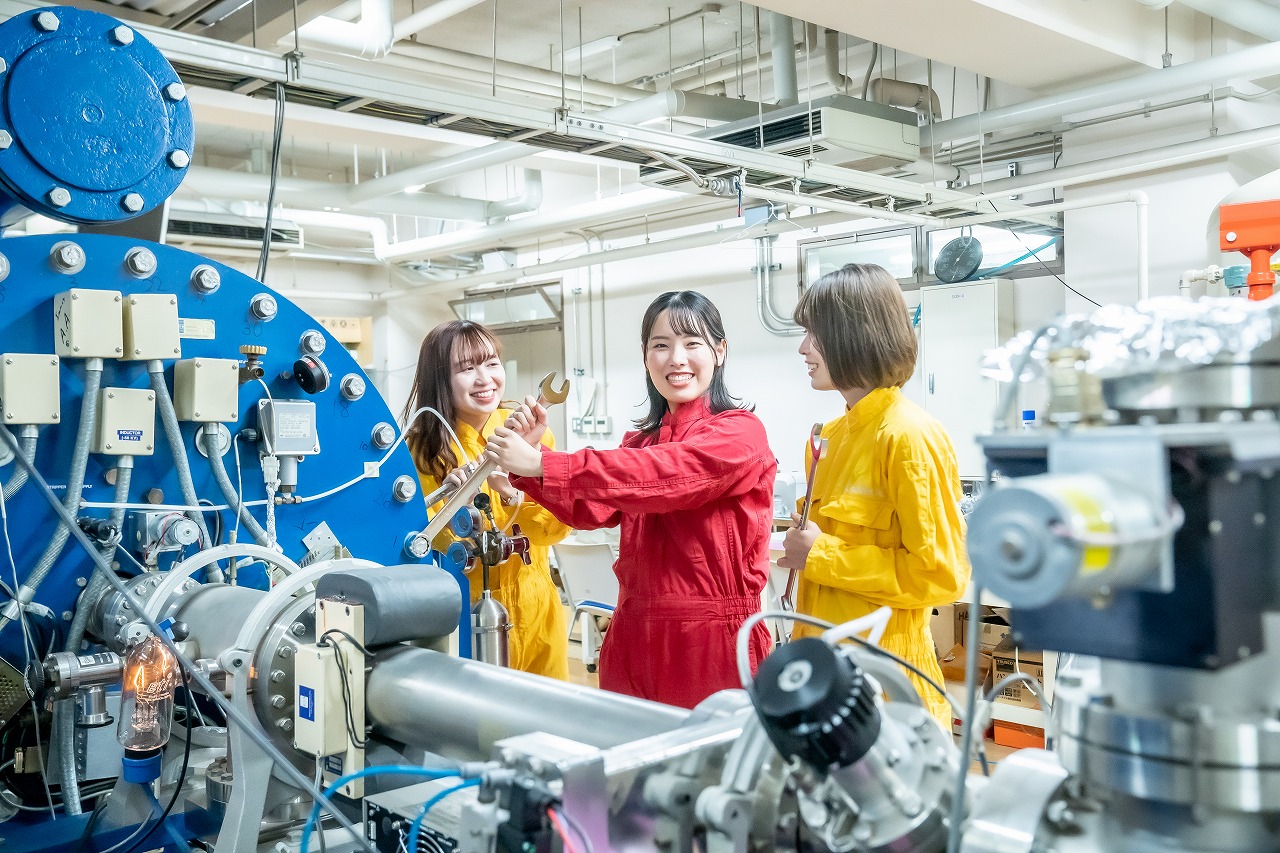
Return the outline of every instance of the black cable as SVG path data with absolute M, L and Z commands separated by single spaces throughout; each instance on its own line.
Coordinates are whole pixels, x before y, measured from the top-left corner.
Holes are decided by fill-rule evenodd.
M 1096 307 L 1103 307 L 1099 303 L 1067 284 L 1059 275 L 1052 270 L 1044 260 L 1040 258 L 1036 251 L 1029 249 L 1016 231 L 1008 226 L 1002 224 L 1003 228 L 1013 236 L 1027 253 L 1034 257 L 1037 262 L 1065 288 Z M 989 201 L 994 210 L 999 211 L 994 203 Z
M 275 85 L 275 110 L 271 156 L 271 166 L 263 240 L 258 261 L 256 278 L 264 284 L 267 270 L 273 223 L 273 209 L 279 175 L 286 97 L 284 85 L 278 81 Z
M 366 749 L 367 742 L 359 732 L 354 720 L 353 701 L 347 674 L 347 660 L 344 652 L 339 645 L 327 639 L 330 634 L 340 635 L 352 643 L 368 658 L 370 652 L 343 629 L 327 629 L 317 640 L 317 645 L 323 647 L 332 646 L 338 666 L 344 705 L 344 721 L 352 745 L 359 749 Z

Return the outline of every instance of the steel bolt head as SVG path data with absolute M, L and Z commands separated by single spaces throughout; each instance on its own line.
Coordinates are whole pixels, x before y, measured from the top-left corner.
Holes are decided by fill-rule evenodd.
M 376 425 L 373 429 L 371 440 L 374 446 L 378 449 L 387 449 L 394 443 L 396 434 L 393 426 L 385 421 Z
M 144 206 L 144 201 L 141 195 L 134 193 L 129 193 L 124 196 L 121 203 L 125 210 L 136 213 L 141 211 Z
M 291 626 L 290 631 L 296 636 L 302 636 L 305 632 L 306 629 L 304 624 L 300 622 L 294 622 Z
M 8 70 L 7 62 L 2 58 L 0 58 L 0 73 L 4 73 Z
M 254 296 L 251 301 L 250 310 L 253 316 L 262 321 L 269 321 L 277 315 L 278 311 L 278 305 L 274 297 L 269 294 L 263 293 Z
M 71 202 L 72 198 L 70 192 L 66 189 L 62 187 L 56 187 L 48 192 L 48 199 L 51 205 L 58 208 L 64 207 Z
M 175 168 L 186 168 L 190 163 L 190 157 L 186 151 L 181 149 L 175 149 L 169 153 L 168 159 L 171 166 Z
M 165 94 L 171 101 L 178 102 L 182 101 L 186 96 L 186 90 L 184 85 L 180 83 L 172 83 L 165 87 Z
M 157 266 L 156 256 L 148 249 L 141 247 L 136 247 L 128 251 L 125 259 L 128 270 L 133 274 L 140 277 L 145 277 L 154 272 Z
M 293 720 L 286 718 L 277 721 L 277 726 L 282 730 L 287 732 L 293 730 Z
M 417 485 L 413 478 L 407 475 L 402 475 L 396 479 L 393 485 L 393 496 L 398 502 L 405 503 L 409 501 L 417 492 Z
M 60 25 L 60 21 L 57 15 L 49 11 L 44 11 L 37 15 L 35 21 L 38 28 L 46 32 L 52 32 L 57 31 Z
M 208 265 L 201 265 L 192 270 L 191 283 L 194 288 L 201 293 L 210 294 L 216 291 L 220 286 L 220 274 L 218 270 Z
M 363 378 L 356 374 L 349 374 L 342 379 L 340 386 L 340 391 L 343 397 L 350 401 L 360 400 L 366 392 L 366 384 Z
M 427 537 L 421 535 L 417 535 L 410 538 L 407 543 L 407 551 L 413 558 L 420 559 L 426 557 L 430 552 L 431 548 L 431 544 Z
M 134 32 L 131 28 L 121 25 L 114 28 L 111 33 L 111 37 L 117 44 L 124 45 L 128 45 L 132 43 L 134 39 Z
M 85 261 L 85 256 L 81 247 L 71 241 L 63 241 L 55 246 L 51 254 L 54 265 L 62 272 L 76 272 L 83 268 Z
M 300 348 L 305 354 L 317 355 L 323 353 L 327 344 L 322 332 L 313 329 L 305 331 L 300 338 Z
M 0 130 L 0 150 L 4 150 L 9 148 L 12 145 L 13 139 L 11 135 L 8 131 Z
M 270 703 L 273 708 L 279 709 L 284 707 L 286 703 L 285 697 L 276 693 L 270 698 Z

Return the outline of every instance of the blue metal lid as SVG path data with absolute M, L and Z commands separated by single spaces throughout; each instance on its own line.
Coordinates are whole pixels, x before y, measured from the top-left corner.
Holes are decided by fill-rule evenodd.
M 152 754 L 135 758 L 127 755 L 122 758 L 122 775 L 125 781 L 141 784 L 147 784 L 159 778 L 162 770 L 162 753 L 158 749 Z
M 135 217 L 159 205 L 175 191 L 186 173 L 194 143 L 194 123 L 186 92 L 173 68 L 153 45 L 131 28 L 108 16 L 69 7 L 52 7 L 19 14 L 0 25 L 0 131 L 0 186 L 19 203 L 42 214 L 65 221 L 84 223 L 119 221 Z

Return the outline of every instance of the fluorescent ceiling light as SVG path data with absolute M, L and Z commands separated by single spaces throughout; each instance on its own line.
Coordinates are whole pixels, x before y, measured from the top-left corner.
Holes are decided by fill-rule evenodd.
M 562 64 L 581 62 L 585 58 L 608 52 L 617 47 L 621 40 L 620 36 L 606 36 L 580 46 L 571 48 L 561 53 L 561 60 Z

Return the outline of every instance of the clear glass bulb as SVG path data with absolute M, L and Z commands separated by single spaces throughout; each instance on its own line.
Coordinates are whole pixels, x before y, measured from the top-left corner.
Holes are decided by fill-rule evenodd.
M 167 647 L 154 635 L 137 644 L 128 651 L 125 662 L 121 710 L 118 726 L 118 739 L 127 751 L 152 752 L 164 746 L 170 735 L 174 706 L 174 692 L 179 680 L 177 661 Z

